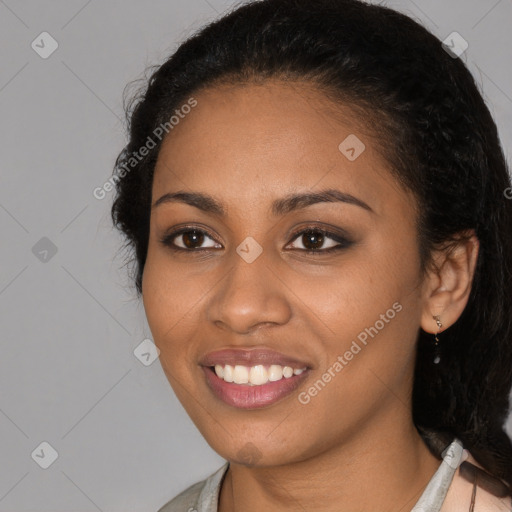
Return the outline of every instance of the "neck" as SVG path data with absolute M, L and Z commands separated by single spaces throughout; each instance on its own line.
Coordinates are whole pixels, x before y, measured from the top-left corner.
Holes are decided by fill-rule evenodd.
M 326 512 L 345 510 L 357 510 L 361 512 L 374 512 L 378 510 L 411 510 L 440 464 L 439 460 L 432 455 L 409 418 L 405 422 L 403 417 L 397 421 L 397 414 L 389 414 L 387 418 L 380 418 L 378 422 L 374 422 L 375 427 L 362 430 L 313 458 L 278 466 L 252 467 L 231 463 L 225 476 L 219 497 L 219 512 L 254 512 L 264 510 L 294 511 L 301 510 L 322 510 Z M 406 409 L 399 403 L 399 415 Z

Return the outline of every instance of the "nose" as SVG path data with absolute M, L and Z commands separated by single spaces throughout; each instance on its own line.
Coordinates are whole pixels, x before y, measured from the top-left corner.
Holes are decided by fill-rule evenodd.
M 237 254 L 233 256 L 230 269 L 226 275 L 215 288 L 215 293 L 211 293 L 208 311 L 208 320 L 220 328 L 240 334 L 247 334 L 263 326 L 282 325 L 290 321 L 292 310 L 287 296 L 292 295 L 290 289 L 282 279 L 277 277 L 278 272 L 271 268 L 264 252 L 255 261 L 248 263 Z

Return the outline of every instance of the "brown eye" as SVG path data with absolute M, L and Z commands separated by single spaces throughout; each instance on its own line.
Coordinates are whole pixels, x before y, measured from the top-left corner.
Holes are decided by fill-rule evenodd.
M 197 251 L 197 252 L 213 248 L 219 248 L 221 244 L 217 244 L 207 232 L 199 229 L 184 228 L 182 229 L 171 233 L 165 236 L 161 241 L 164 245 L 169 247 L 174 250 L 191 251 L 189 252 Z M 210 239 L 210 245 L 202 245 Z
M 181 234 L 184 245 L 188 248 L 195 248 L 195 244 L 201 245 L 204 239 L 204 234 L 199 231 L 194 230 L 192 231 L 188 231 Z
M 353 242 L 342 236 L 337 234 L 331 233 L 319 228 L 308 228 L 294 234 L 294 243 L 300 241 L 299 245 L 292 248 L 296 249 L 300 249 L 309 254 L 323 254 L 333 252 L 350 246 Z M 329 242 L 329 245 L 325 246 L 325 242 Z
M 309 250 L 316 250 L 322 247 L 324 240 L 324 234 L 316 230 L 307 230 L 302 235 L 302 242 L 305 248 Z

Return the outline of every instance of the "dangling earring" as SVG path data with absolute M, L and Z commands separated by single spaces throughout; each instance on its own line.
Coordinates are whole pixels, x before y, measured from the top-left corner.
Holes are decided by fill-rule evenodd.
M 438 364 L 440 362 L 439 341 L 438 335 L 439 331 L 439 330 L 442 326 L 439 315 L 432 316 L 435 320 L 438 328 L 438 331 L 434 336 L 435 341 L 434 346 L 434 361 L 433 359 L 434 364 Z

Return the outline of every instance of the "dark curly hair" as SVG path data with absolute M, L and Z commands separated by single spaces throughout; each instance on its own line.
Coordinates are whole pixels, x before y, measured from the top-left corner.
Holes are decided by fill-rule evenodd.
M 481 244 L 469 302 L 457 322 L 441 334 L 442 364 L 433 365 L 432 336 L 419 329 L 413 398 L 413 420 L 428 446 L 437 457 L 456 435 L 482 466 L 512 487 L 512 443 L 504 429 L 512 384 L 512 203 L 503 193 L 512 185 L 495 123 L 470 72 L 460 59 L 448 53 L 437 38 L 412 19 L 389 8 L 350 0 L 260 0 L 238 6 L 220 19 L 209 24 L 180 45 L 167 61 L 152 71 L 150 79 L 125 107 L 129 128 L 129 142 L 117 158 L 113 178 L 116 183 L 116 195 L 111 212 L 114 225 L 126 235 L 126 247 L 135 252 L 135 284 L 139 298 L 142 293 L 142 278 L 148 245 L 152 177 L 162 138 L 153 136 L 175 111 L 201 89 L 225 83 L 240 83 L 275 78 L 291 82 L 308 81 L 331 98 L 356 108 L 364 122 L 380 135 L 381 151 L 396 179 L 416 195 L 418 208 L 418 246 L 424 272 L 432 263 L 431 250 L 454 242 L 460 234 L 474 230 Z M 142 159 L 133 157 L 151 138 L 154 146 Z

